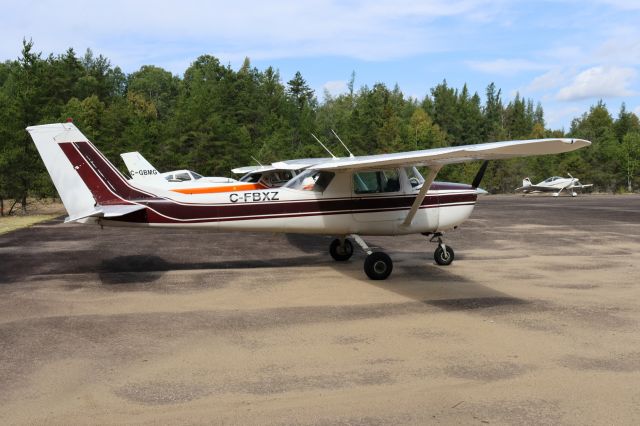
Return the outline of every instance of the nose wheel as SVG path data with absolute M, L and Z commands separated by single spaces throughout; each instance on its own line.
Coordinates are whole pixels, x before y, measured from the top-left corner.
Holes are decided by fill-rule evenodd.
M 439 245 L 436 249 L 434 253 L 434 259 L 438 265 L 445 266 L 450 265 L 454 259 L 454 252 L 452 248 L 443 244 L 443 246 Z
M 442 233 L 436 233 L 430 238 L 430 242 L 437 242 L 438 246 L 434 252 L 434 258 L 435 262 L 439 265 L 444 266 L 450 265 L 453 261 L 455 256 L 454 251 L 451 247 L 446 245 L 442 240 Z

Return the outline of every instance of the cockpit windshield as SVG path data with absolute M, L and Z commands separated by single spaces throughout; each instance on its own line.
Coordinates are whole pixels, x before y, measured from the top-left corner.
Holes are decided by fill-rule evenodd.
M 332 172 L 313 170 L 306 170 L 287 183 L 284 187 L 291 189 L 308 191 L 319 192 L 323 192 L 328 186 L 335 174 Z
M 563 178 L 559 177 L 560 176 L 554 176 L 549 178 L 544 181 L 545 183 L 549 183 Z

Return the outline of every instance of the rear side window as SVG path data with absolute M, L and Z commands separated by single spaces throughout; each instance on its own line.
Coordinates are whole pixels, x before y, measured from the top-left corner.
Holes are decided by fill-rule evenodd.
M 391 170 L 375 171 L 368 171 L 358 172 L 353 174 L 353 182 L 354 192 L 358 194 L 384 193 L 400 191 L 400 180 L 398 170 L 390 169 Z

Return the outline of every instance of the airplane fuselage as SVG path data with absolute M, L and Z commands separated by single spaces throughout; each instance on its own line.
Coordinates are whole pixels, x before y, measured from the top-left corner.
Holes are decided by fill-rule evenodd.
M 91 189 L 98 204 L 126 204 L 145 208 L 115 218 L 93 217 L 82 219 L 82 223 L 97 223 L 104 226 L 136 226 L 205 228 L 217 231 L 262 231 L 340 235 L 354 234 L 369 235 L 393 235 L 441 231 L 454 228 L 468 218 L 476 202 L 476 190 L 469 185 L 448 183 L 433 183 L 410 224 L 404 222 L 419 190 L 414 176 L 413 184 L 405 168 L 378 169 L 356 173 L 348 170 L 335 172 L 312 172 L 308 175 L 302 174 L 283 187 L 248 191 L 237 191 L 195 194 L 184 194 L 160 190 L 127 181 L 107 159 L 88 142 L 60 143 L 63 151 L 85 183 Z
M 430 190 L 410 226 L 404 226 L 403 222 L 416 195 L 381 196 L 364 198 L 346 197 L 325 197 L 301 198 L 294 191 L 286 189 L 227 194 L 194 204 L 181 202 L 174 199 L 147 199 L 131 200 L 134 204 L 144 205 L 146 209 L 117 219 L 90 218 L 102 225 L 121 226 L 186 227 L 221 231 L 257 231 L 324 234 L 337 235 L 357 234 L 366 235 L 393 235 L 443 231 L 457 227 L 469 217 L 475 204 L 476 197 L 475 190 L 445 189 Z

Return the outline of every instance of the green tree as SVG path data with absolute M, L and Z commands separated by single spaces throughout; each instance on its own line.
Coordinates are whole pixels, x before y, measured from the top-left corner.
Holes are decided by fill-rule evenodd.
M 640 133 L 635 131 L 627 133 L 623 138 L 622 151 L 626 159 L 626 169 L 627 191 L 632 192 L 635 185 L 637 188 L 637 172 L 640 167 Z

